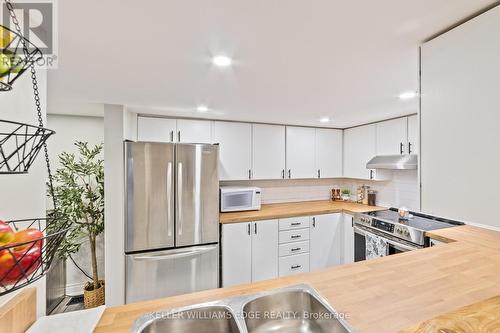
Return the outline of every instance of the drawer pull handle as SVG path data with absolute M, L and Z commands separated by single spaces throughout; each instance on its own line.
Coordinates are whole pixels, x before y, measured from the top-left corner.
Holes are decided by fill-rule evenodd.
M 300 251 L 301 250 L 300 246 L 299 248 L 292 248 L 291 251 L 292 252 Z
M 302 224 L 299 222 L 295 222 L 290 224 L 292 225 L 290 226 L 299 226 Z
M 302 237 L 299 235 L 293 235 L 292 234 L 291 239 L 297 239 Z
M 301 265 L 295 265 L 291 266 L 291 268 L 292 270 L 301 268 Z

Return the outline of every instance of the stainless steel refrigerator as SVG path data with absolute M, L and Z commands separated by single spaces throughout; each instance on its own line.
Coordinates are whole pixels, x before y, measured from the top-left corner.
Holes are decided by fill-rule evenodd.
M 125 298 L 127 303 L 199 291 L 218 287 L 219 277 L 219 206 L 218 145 L 125 142 L 126 196 L 125 255 L 126 259 Z

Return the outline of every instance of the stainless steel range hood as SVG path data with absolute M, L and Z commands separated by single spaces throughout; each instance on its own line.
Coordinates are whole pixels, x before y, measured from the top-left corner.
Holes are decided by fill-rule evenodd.
M 381 155 L 373 157 L 367 164 L 367 169 L 380 169 L 403 170 L 413 170 L 417 169 L 418 165 L 418 155 Z

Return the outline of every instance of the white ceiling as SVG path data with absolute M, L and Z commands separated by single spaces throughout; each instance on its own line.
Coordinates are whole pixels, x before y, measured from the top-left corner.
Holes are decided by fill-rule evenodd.
M 147 0 L 65 0 L 59 2 L 59 69 L 49 71 L 49 112 L 76 114 L 88 112 L 81 107 L 87 103 L 111 103 L 127 105 L 138 112 L 318 126 L 320 117 L 330 117 L 333 121 L 326 126 L 343 127 L 417 112 L 417 100 L 399 101 L 399 92 L 417 90 L 418 45 L 424 40 L 495 1 L 491 0 L 261 0 Z M 216 54 L 227 54 L 234 58 L 235 64 L 231 69 L 214 68 L 210 63 L 210 57 Z M 212 111 L 202 114 L 193 111 L 197 104 L 206 104 Z

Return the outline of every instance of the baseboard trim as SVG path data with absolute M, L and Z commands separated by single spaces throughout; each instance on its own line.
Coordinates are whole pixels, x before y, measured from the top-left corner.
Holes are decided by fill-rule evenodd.
M 69 296 L 77 296 L 83 294 L 84 287 L 85 283 L 78 283 L 76 284 L 70 284 L 66 285 L 66 295 Z

